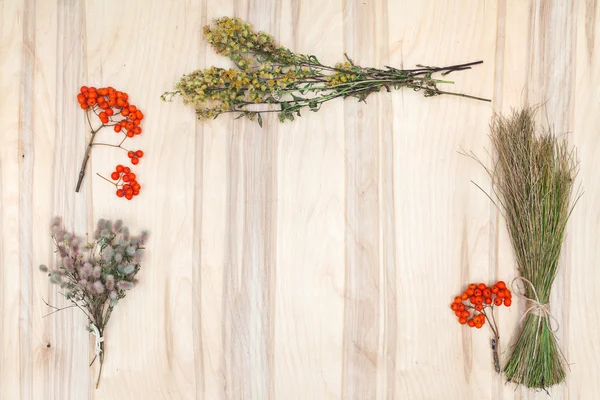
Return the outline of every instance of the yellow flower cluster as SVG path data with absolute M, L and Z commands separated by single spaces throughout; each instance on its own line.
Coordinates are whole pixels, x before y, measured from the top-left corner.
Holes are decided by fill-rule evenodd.
M 347 61 L 343 63 L 339 63 L 335 65 L 336 72 L 326 78 L 326 86 L 335 86 L 348 83 L 349 82 L 353 82 L 359 79 L 359 74 L 353 73 L 357 68 Z
M 279 67 L 274 67 L 270 64 L 266 63 L 254 70 L 224 69 L 212 66 L 208 69 L 196 71 L 188 75 L 184 75 L 176 85 L 176 89 L 182 95 L 184 103 L 192 105 L 196 108 L 198 117 L 202 119 L 210 119 L 222 113 L 240 109 L 252 103 L 277 103 L 278 91 L 291 87 L 298 83 L 309 72 L 300 70 L 298 72 L 291 70 L 284 71 Z
M 217 53 L 228 57 L 233 60 L 240 69 L 247 70 L 257 67 L 261 61 L 254 58 L 257 56 L 262 56 L 284 64 L 289 62 L 293 59 L 294 55 L 291 51 L 283 47 L 276 46 L 273 37 L 263 32 L 254 32 L 251 25 L 238 18 L 223 17 L 215 20 L 213 26 L 206 26 L 204 29 L 204 36 Z

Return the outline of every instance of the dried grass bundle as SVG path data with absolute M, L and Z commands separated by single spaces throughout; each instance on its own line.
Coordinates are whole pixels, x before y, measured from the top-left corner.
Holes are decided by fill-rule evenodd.
M 578 161 L 574 150 L 569 149 L 566 141 L 555 136 L 549 129 L 538 135 L 535 122 L 535 108 L 528 108 L 521 111 L 514 111 L 508 118 L 496 114 L 491 125 L 491 139 L 498 158 L 492 170 L 487 169 L 492 179 L 494 194 L 498 201 L 497 205 L 505 217 L 519 272 L 524 288 L 523 295 L 527 301 L 524 325 L 504 369 L 508 381 L 534 388 L 544 389 L 564 381 L 566 363 L 555 336 L 549 308 L 549 302 L 552 284 L 557 274 L 559 259 L 567 222 L 578 197 L 573 197 L 573 184 L 578 171 Z

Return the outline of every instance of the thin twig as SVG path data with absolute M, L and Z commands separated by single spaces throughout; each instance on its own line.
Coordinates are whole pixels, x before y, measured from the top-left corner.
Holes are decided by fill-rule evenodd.
M 61 308 L 57 309 L 41 317 L 43 318 L 47 317 L 60 311 L 67 309 L 76 307 L 76 305 L 72 305 L 74 304 Z
M 91 137 L 87 146 L 81 166 L 78 181 L 76 187 L 76 192 L 79 192 L 85 172 L 94 140 L 96 135 L 98 131 L 104 127 L 104 125 L 102 125 L 95 130 L 92 127 L 91 122 L 89 118 L 89 114 L 86 110 L 86 115 L 91 131 Z
M 104 146 L 118 148 L 122 149 L 128 152 L 130 150 L 128 150 L 124 148 L 120 145 L 116 145 L 105 143 L 94 143 L 93 146 Z
M 110 183 L 116 186 L 117 186 L 118 183 L 116 184 L 103 176 L 101 174 L 97 173 L 96 173 L 98 176 Z

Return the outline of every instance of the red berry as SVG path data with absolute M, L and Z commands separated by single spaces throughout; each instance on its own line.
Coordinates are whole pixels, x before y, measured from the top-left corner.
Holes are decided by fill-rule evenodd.
M 111 174 L 111 178 L 114 180 L 118 180 L 118 179 L 120 175 L 118 172 L 114 172 Z
M 123 167 L 125 166 L 119 164 L 119 165 L 116 166 L 116 172 L 120 173 L 123 172 L 124 172 L 125 168 L 129 169 L 127 167 Z M 130 173 L 128 172 L 130 171 L 126 172 L 126 173 Z
M 496 286 L 500 289 L 502 289 L 506 288 L 506 285 L 504 281 L 498 281 L 496 284 Z
M 142 158 L 144 154 L 142 150 L 138 150 L 135 152 L 137 157 L 140 158 Z
M 504 304 L 506 307 L 510 307 L 512 303 L 512 300 L 509 298 L 505 298 L 504 300 Z
M 128 151 L 127 156 L 128 154 L 129 159 L 130 158 L 134 157 L 135 153 L 132 151 Z
M 121 132 L 122 127 L 119 125 L 115 125 L 114 127 L 114 131 L 118 133 Z
M 123 171 L 125 174 L 129 174 L 131 171 L 132 170 L 128 167 L 123 167 Z
M 121 198 L 122 197 L 125 195 L 123 191 L 119 189 L 119 190 L 116 191 L 116 193 L 117 197 Z
M 139 159 L 137 157 L 133 157 L 131 160 L 132 164 L 137 165 L 139 163 Z

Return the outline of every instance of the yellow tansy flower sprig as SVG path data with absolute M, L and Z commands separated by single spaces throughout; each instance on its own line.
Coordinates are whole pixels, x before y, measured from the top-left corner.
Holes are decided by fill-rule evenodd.
M 255 32 L 251 25 L 238 18 L 223 17 L 214 20 L 213 25 L 204 27 L 204 36 L 217 53 L 231 59 L 237 68 L 224 69 L 213 66 L 207 69 L 195 71 L 182 77 L 172 92 L 164 92 L 162 100 L 170 100 L 176 95 L 181 95 L 185 104 L 193 106 L 200 120 L 214 119 L 222 114 L 231 113 L 257 121 L 262 126 L 262 113 L 277 113 L 280 121 L 293 120 L 295 116 L 301 116 L 301 110 L 307 109 L 316 113 L 324 103 L 334 99 L 352 97 L 364 102 L 369 95 L 384 89 L 389 92 L 393 89 L 410 88 L 416 91 L 422 91 L 425 97 L 446 94 L 486 101 L 490 100 L 465 94 L 440 90 L 437 84 L 450 84 L 454 82 L 433 78 L 434 73 L 444 76 L 452 72 L 468 69 L 482 61 L 444 67 L 434 67 L 418 65 L 416 69 L 404 70 L 387 66 L 383 69 L 365 68 L 357 65 L 345 54 L 345 61 L 332 66 L 324 65 L 313 55 L 299 54 L 275 43 L 273 37 L 263 32 Z

